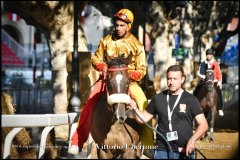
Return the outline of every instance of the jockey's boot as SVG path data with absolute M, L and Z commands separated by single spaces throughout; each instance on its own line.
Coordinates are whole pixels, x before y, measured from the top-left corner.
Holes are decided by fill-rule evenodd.
M 83 148 L 80 148 L 76 145 L 71 145 L 68 150 L 69 155 L 70 154 L 75 154 L 73 155 L 78 154 L 79 154 L 80 151 L 81 153 L 82 149 Z
M 218 112 L 219 114 L 219 116 L 224 116 L 224 114 L 223 110 L 220 109 Z

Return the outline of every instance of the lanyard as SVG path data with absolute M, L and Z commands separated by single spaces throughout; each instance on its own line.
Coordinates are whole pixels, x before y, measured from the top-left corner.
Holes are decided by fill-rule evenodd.
M 167 98 L 168 112 L 168 116 L 169 126 L 169 130 L 172 131 L 172 124 L 171 119 L 173 112 L 173 111 L 178 103 L 180 99 L 183 92 L 182 90 L 181 92 L 178 96 L 176 100 L 173 108 L 171 112 L 170 110 L 169 103 L 169 92 L 167 92 Z

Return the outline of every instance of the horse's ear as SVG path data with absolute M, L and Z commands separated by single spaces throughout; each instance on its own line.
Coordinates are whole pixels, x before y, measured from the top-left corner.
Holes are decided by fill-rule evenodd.
M 127 58 L 124 59 L 124 63 L 127 64 L 129 64 L 132 60 L 133 54 L 131 50 L 130 53 Z
M 108 55 L 107 51 L 104 51 L 104 60 L 106 63 L 110 63 L 112 60 L 110 56 Z

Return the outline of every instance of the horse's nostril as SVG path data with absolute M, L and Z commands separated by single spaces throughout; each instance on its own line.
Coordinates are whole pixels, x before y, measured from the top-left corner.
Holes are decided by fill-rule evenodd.
M 124 123 L 125 120 L 124 117 L 119 117 L 118 121 L 121 123 Z

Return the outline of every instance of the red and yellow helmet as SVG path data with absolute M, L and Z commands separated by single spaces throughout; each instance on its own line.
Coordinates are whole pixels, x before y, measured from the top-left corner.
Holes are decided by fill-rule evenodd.
M 130 10 L 126 9 L 122 9 L 118 11 L 114 16 L 114 18 L 118 18 L 126 22 L 131 24 L 131 26 L 134 20 L 134 16 L 132 12 Z

